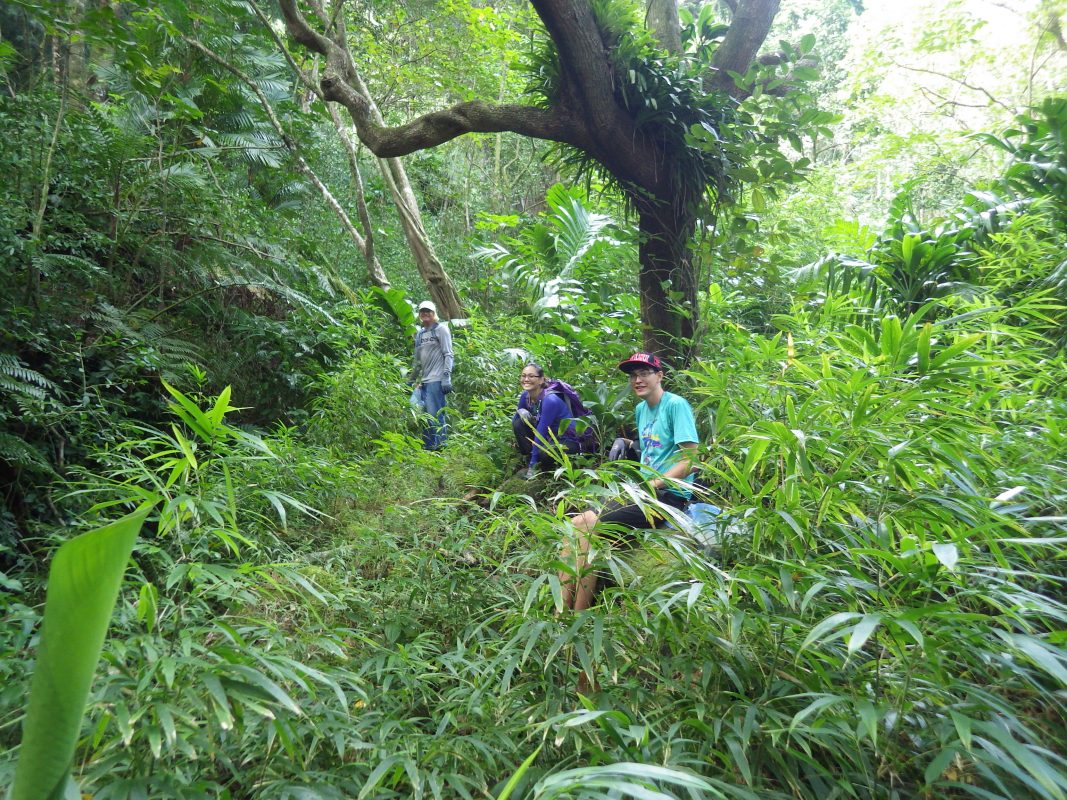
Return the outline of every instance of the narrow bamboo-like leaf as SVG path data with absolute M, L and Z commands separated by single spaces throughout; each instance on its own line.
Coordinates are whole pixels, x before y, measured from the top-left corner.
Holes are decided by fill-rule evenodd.
M 829 632 L 862 615 L 856 612 L 839 612 L 823 620 L 814 627 L 802 643 L 798 650 L 798 654 L 809 646 L 814 642 L 820 639 Z M 839 631 L 838 635 L 842 635 Z
M 746 476 L 750 476 L 754 468 L 759 462 L 771 442 L 764 438 L 753 439 L 749 444 L 743 467 L 743 471 Z
M 936 370 L 941 368 L 954 358 L 982 339 L 985 334 L 971 334 L 963 336 L 937 353 L 931 364 L 931 368 Z
M 1025 492 L 1027 487 L 1020 485 L 1021 486 L 1016 486 L 1001 493 L 993 499 L 992 503 L 995 508 L 998 505 L 1006 504 L 1022 493 Z
M 402 757 L 398 756 L 390 756 L 379 763 L 368 777 L 360 791 L 357 800 L 363 800 L 374 792 L 378 787 L 389 770 L 402 761 Z
M 576 768 L 559 772 L 542 779 L 534 789 L 534 798 L 554 797 L 578 788 L 597 786 L 608 788 L 619 793 L 639 797 L 661 798 L 673 800 L 674 796 L 650 789 L 647 785 L 637 784 L 631 781 L 663 782 L 698 792 L 705 792 L 714 797 L 725 796 L 706 780 L 692 773 L 648 763 L 622 762 L 600 766 Z
M 226 386 L 218 396 L 214 405 L 210 411 L 206 415 L 213 425 L 213 432 L 217 430 L 222 423 L 226 413 L 235 409 L 230 406 L 229 402 L 231 395 L 231 386 Z
M 543 741 L 521 764 L 502 789 L 500 793 L 497 797 L 497 800 L 507 800 L 528 770 L 540 752 L 544 745 Z
M 115 522 L 72 539 L 59 548 L 51 565 L 41 635 L 11 800 L 37 800 L 62 796 L 81 723 L 84 707 L 122 579 L 135 540 L 150 509 L 143 508 Z
M 1000 724 L 982 722 L 980 727 L 1004 748 L 1017 764 L 1022 767 L 1048 792 L 1048 796 L 1060 800 L 1067 798 L 1067 793 L 1058 785 L 1060 777 L 1057 770 L 1045 759 L 1041 756 L 1040 751 L 1031 748 L 1015 739 L 1011 732 Z
M 789 730 L 792 731 L 805 719 L 809 716 L 825 708 L 846 700 L 844 696 L 823 694 L 818 696 L 807 706 L 796 714 L 790 723 Z
M 862 731 L 870 740 L 873 745 L 877 746 L 878 736 L 878 720 L 879 716 L 877 708 L 868 700 L 863 700 L 857 703 L 857 709 L 860 719 L 860 727 L 858 731 Z
M 213 426 L 209 417 L 189 398 L 178 390 L 169 385 L 166 381 L 162 381 L 164 387 L 178 403 L 168 403 L 169 408 L 184 421 L 195 433 L 206 441 L 211 441 L 213 432 Z
M 938 755 L 927 767 L 924 772 L 924 782 L 928 786 L 941 777 L 945 770 L 955 757 L 957 753 L 957 749 L 951 746 L 942 750 Z
M 930 351 L 933 328 L 932 323 L 926 323 L 919 332 L 916 348 L 917 352 L 919 373 L 925 374 L 929 371 L 930 363 Z
M 1051 646 L 1041 639 L 1034 636 L 1022 634 L 1011 634 L 1003 633 L 1003 637 L 1041 669 L 1047 673 L 1063 687 L 1067 685 L 1067 656 L 1063 648 Z
M 154 629 L 157 618 L 158 608 L 158 591 L 154 585 L 146 582 L 142 586 L 139 595 L 137 607 L 137 618 L 145 623 L 147 631 L 151 633 Z
M 960 741 L 968 751 L 972 749 L 972 735 L 973 719 L 950 709 L 949 713 Z
M 548 575 L 548 581 L 553 602 L 557 613 L 562 613 L 564 608 L 562 592 L 562 586 L 557 575 Z

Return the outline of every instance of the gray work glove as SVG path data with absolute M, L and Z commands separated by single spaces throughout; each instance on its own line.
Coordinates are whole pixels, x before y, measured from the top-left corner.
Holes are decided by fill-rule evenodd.
M 537 468 L 532 466 L 524 471 L 523 475 L 524 479 L 528 481 L 536 478 L 537 474 Z
M 450 376 L 445 376 L 442 381 L 441 389 L 443 394 L 450 394 L 453 390 L 453 388 Z
M 608 453 L 607 460 L 610 461 L 619 460 L 625 458 L 629 447 L 626 439 L 621 437 L 615 439 Z

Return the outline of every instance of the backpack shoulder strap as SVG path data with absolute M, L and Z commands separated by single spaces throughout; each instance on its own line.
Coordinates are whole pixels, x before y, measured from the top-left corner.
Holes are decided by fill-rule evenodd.
M 568 385 L 564 382 L 554 378 L 545 389 L 560 396 L 566 404 L 571 418 L 575 417 L 575 408 L 571 397 L 571 393 L 567 391 Z

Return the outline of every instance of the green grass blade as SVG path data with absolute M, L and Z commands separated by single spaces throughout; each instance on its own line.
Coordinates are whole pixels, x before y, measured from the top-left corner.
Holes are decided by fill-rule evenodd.
M 498 796 L 497 800 L 507 800 L 539 754 L 543 746 L 543 742 L 527 757 L 508 781 L 503 788 Z

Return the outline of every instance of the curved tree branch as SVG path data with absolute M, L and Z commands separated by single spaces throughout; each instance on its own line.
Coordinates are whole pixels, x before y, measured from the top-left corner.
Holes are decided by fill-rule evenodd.
M 322 83 L 326 98 L 340 102 L 352 113 L 360 140 L 378 157 L 396 157 L 437 146 L 467 133 L 496 133 L 508 131 L 530 137 L 578 145 L 582 142 L 574 135 L 573 126 L 569 125 L 559 112 L 522 105 L 494 105 L 479 101 L 464 102 L 446 109 L 425 114 L 405 124 L 393 127 L 379 126 L 369 118 L 364 99 L 347 86 L 337 86 L 331 78 L 325 78 Z

